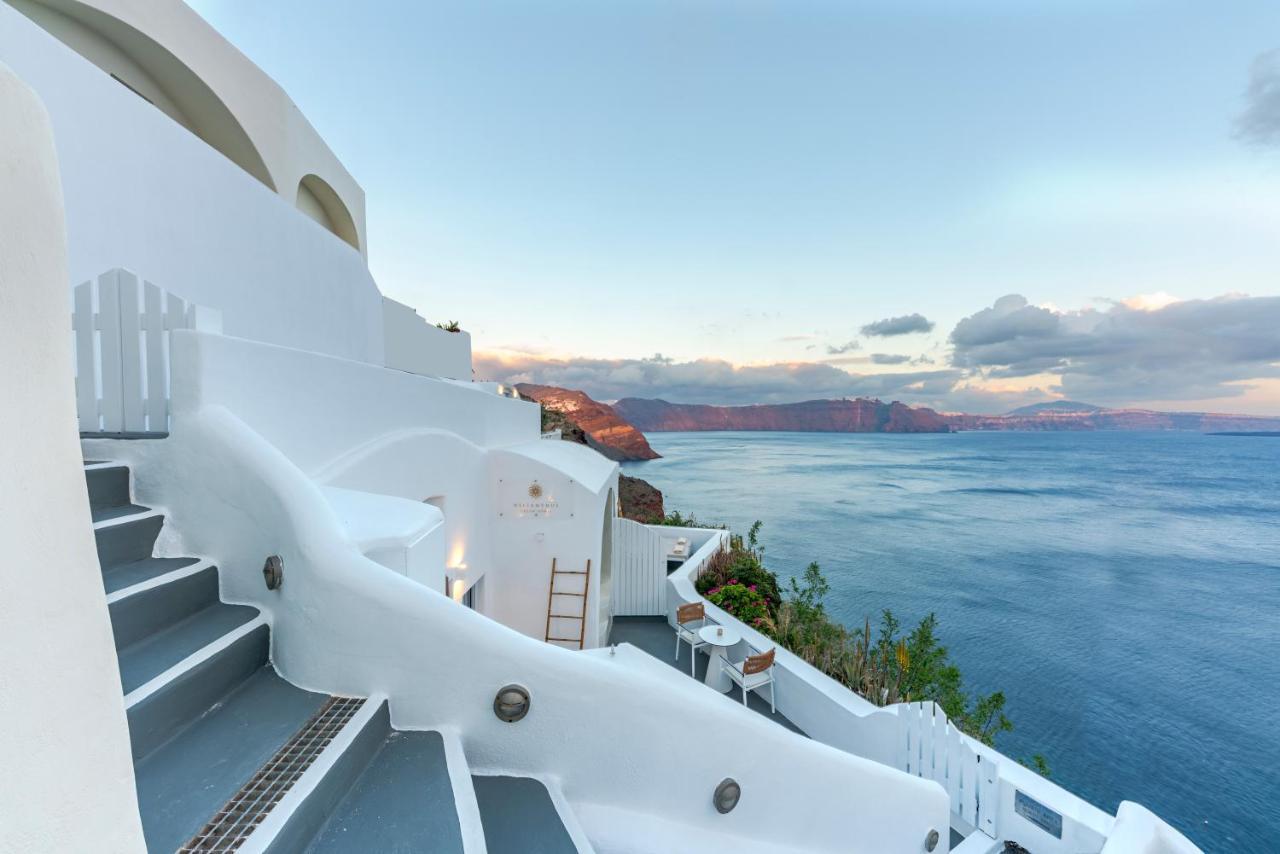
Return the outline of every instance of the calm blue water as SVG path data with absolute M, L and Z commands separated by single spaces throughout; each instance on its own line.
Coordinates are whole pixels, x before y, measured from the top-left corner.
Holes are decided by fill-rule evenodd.
M 648 438 L 665 459 L 625 467 L 664 490 L 667 505 L 744 531 L 752 520 L 763 519 L 767 564 L 785 578 L 817 559 L 830 580 L 829 612 L 855 625 L 889 607 L 907 623 L 936 611 L 942 636 L 973 690 L 1004 690 L 1015 731 L 1001 736 L 998 746 L 1011 757 L 1046 754 L 1054 780 L 1111 812 L 1121 799 L 1141 801 L 1210 851 L 1280 851 L 1280 439 L 1215 437 L 1177 433 L 965 433 L 949 435 L 844 435 L 784 433 L 653 433 Z

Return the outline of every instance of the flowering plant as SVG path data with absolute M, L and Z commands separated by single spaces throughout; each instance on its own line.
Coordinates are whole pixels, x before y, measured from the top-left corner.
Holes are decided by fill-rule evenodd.
M 727 584 L 709 589 L 706 593 L 707 599 L 735 617 L 742 622 L 757 628 L 767 621 L 769 613 L 769 604 L 767 598 L 758 590 L 756 585 L 745 585 L 732 578 Z

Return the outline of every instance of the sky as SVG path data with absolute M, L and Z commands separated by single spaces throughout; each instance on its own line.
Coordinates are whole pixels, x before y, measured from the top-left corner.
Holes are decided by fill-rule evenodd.
M 1280 414 L 1280 4 L 1270 0 L 1205 3 L 1198 0 L 778 0 L 503 0 L 456 2 L 192 0 L 192 6 L 285 88 L 367 192 L 370 268 L 382 291 L 433 321 L 458 320 L 472 335 L 478 377 L 568 385 L 605 400 L 631 396 L 731 405 L 864 395 L 957 411 L 998 412 L 1061 396 L 1093 404 Z

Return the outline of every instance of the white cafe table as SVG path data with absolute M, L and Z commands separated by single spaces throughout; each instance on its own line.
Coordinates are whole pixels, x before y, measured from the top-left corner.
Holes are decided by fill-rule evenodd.
M 732 683 L 728 676 L 724 674 L 722 665 L 728 661 L 726 654 L 727 649 L 739 643 L 742 639 L 740 633 L 733 628 L 714 625 L 706 625 L 698 631 L 699 639 L 710 647 L 708 666 L 704 681 L 707 686 L 724 694 L 730 690 Z

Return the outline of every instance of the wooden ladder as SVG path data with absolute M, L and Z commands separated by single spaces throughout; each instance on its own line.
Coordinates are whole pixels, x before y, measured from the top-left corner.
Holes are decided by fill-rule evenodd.
M 553 557 L 549 589 L 545 640 L 549 642 L 578 643 L 578 649 L 584 649 L 585 632 L 591 563 L 588 558 L 585 571 L 567 571 L 557 569 L 557 561 Z M 557 637 L 551 635 L 551 624 L 553 619 L 579 620 L 580 626 L 578 638 Z M 565 597 L 578 597 L 581 602 L 580 614 L 555 613 L 554 606 L 556 596 Z M 556 581 L 559 576 L 583 576 L 582 592 L 568 592 L 557 589 Z

